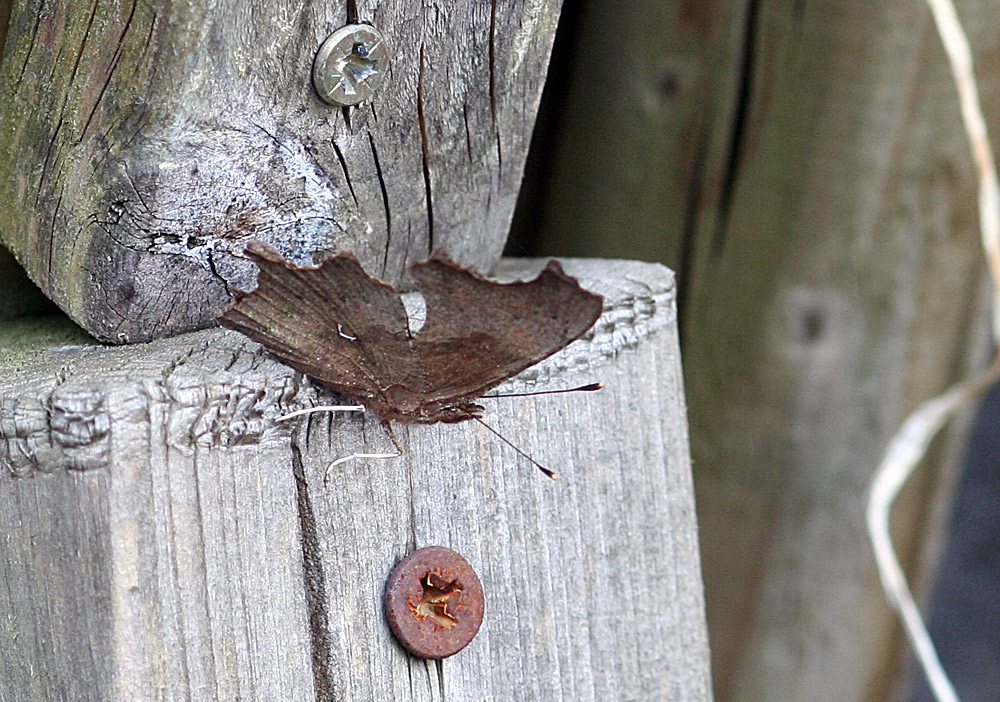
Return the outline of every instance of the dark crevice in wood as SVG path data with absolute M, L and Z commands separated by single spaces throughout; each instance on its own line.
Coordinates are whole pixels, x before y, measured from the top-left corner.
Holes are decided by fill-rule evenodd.
M 153 8 L 150 20 L 149 29 L 144 45 L 144 56 L 153 43 L 153 38 L 157 23 L 158 17 L 158 10 Z
M 727 161 L 720 188 L 719 211 L 711 241 L 711 253 L 716 256 L 720 255 L 725 244 L 725 237 L 728 229 L 730 212 L 744 152 L 751 106 L 751 96 L 756 66 L 756 46 L 760 20 L 761 0 L 749 0 L 744 27 L 741 61 L 738 69 L 740 76 L 735 103 L 735 111 L 729 146 L 727 152 Z
M 210 562 L 207 546 L 209 539 L 205 529 L 206 517 L 203 506 L 203 501 L 205 493 L 201 486 L 200 473 L 197 469 L 198 463 L 198 455 L 196 450 L 194 457 L 192 474 L 193 491 L 196 498 L 193 502 L 198 533 L 198 542 L 201 547 L 201 562 L 206 563 Z M 217 661 L 221 658 L 221 652 L 217 650 L 216 640 L 209 638 L 207 642 L 207 651 L 209 655 L 205 655 L 204 662 L 208 679 L 216 681 L 220 678 Z M 207 619 L 210 615 L 207 604 L 209 597 L 209 591 L 214 584 L 205 572 L 200 579 L 200 584 L 203 589 L 202 602 L 206 603 L 202 615 Z M 222 549 L 228 550 L 223 542 Z
M 274 143 L 279 149 L 281 149 L 294 156 L 294 155 L 288 147 L 281 143 L 279 139 L 262 126 L 258 124 L 254 123 L 254 125 L 268 136 Z
M 498 179 L 502 178 L 503 172 L 503 157 L 501 143 L 501 136 L 499 130 L 496 130 L 495 134 L 496 138 L 497 158 L 497 169 Z
M 19 87 L 23 80 L 27 70 L 27 66 L 30 60 L 34 46 L 39 45 L 37 42 L 38 33 L 41 19 L 41 15 L 39 13 L 35 18 L 35 22 L 33 26 L 31 39 L 29 43 L 29 48 L 26 54 L 24 62 L 19 73 L 16 85 Z
M 60 193 L 53 211 L 51 225 L 49 229 L 48 251 L 46 265 L 46 274 L 47 280 L 52 281 L 52 265 L 54 250 L 54 244 L 56 237 L 57 218 L 63 201 L 63 188 L 61 188 Z
M 148 122 L 148 108 L 144 106 L 135 119 L 135 128 L 131 134 L 127 137 L 121 145 L 122 150 L 129 148 L 142 131 Z
M 418 697 L 416 693 L 414 685 L 413 668 L 413 658 L 408 659 L 406 668 L 407 672 L 409 687 L 409 691 L 411 699 L 417 699 Z
M 439 659 L 434 661 L 437 672 L 439 692 L 441 700 L 447 700 L 444 678 L 444 661 Z
M 412 220 L 407 219 L 407 232 L 405 244 L 403 248 L 404 251 L 412 251 L 413 231 L 413 224 Z
M 348 131 L 353 134 L 353 130 L 351 122 L 351 106 L 344 106 L 340 109 L 344 118 L 346 127 Z
M 527 156 L 522 184 L 520 189 L 505 253 L 509 256 L 540 255 L 553 252 L 538 243 L 544 238 L 538 234 L 549 230 L 545 222 L 549 212 L 554 208 L 552 197 L 556 186 L 554 182 L 556 154 L 564 128 L 562 124 L 567 113 L 569 89 L 573 82 L 574 69 L 577 65 L 574 61 L 581 32 L 582 10 L 564 3 L 554 40 L 547 76 L 540 100 L 540 105 Z
M 409 505 L 409 534 L 407 546 L 407 552 L 411 552 L 416 549 L 417 539 L 417 533 L 416 498 L 417 492 L 414 483 L 413 466 L 411 462 L 407 475 L 408 487 L 411 497 L 408 501 Z M 409 444 L 409 437 L 408 430 L 404 429 L 407 433 L 407 441 Z
M 211 274 L 215 277 L 222 283 L 227 294 L 231 297 L 233 296 L 233 292 L 230 287 L 227 279 L 218 272 L 215 262 L 215 253 L 214 249 L 210 249 L 207 253 L 207 261 Z
M 294 436 L 291 443 L 292 466 L 296 487 L 303 562 L 303 576 L 312 650 L 312 664 L 315 698 L 319 702 L 331 702 L 335 699 L 331 672 L 329 663 L 332 649 L 327 623 L 328 601 L 322 551 L 320 546 L 315 515 L 313 510 L 300 449 Z
M 78 143 L 82 143 L 89 129 L 96 112 L 106 93 L 121 59 L 126 37 L 134 19 L 137 6 L 137 0 L 133 0 L 129 15 L 120 34 L 114 55 L 112 59 L 110 68 L 96 100 L 93 105 L 82 130 L 81 131 Z
M 706 167 L 709 124 L 706 120 L 699 131 L 695 147 L 695 154 L 691 167 L 691 176 L 688 186 L 677 260 L 678 288 L 677 300 L 678 316 L 678 333 L 683 345 L 687 318 L 686 311 L 692 283 L 697 233 Z
M 42 194 L 46 191 L 45 186 L 49 166 L 52 161 L 52 156 L 58 136 L 63 124 L 61 119 L 54 133 L 49 142 L 40 178 L 35 197 L 35 206 L 38 207 Z M 46 278 L 42 287 L 48 288 L 52 280 L 51 273 L 56 234 L 55 225 L 55 213 L 51 224 L 47 231 L 48 240 L 45 248 L 46 252 L 44 266 L 46 273 Z M 56 213 L 61 203 L 61 194 L 57 206 Z
M 473 162 L 472 140 L 468 116 L 468 104 L 466 101 L 463 105 L 463 116 L 465 129 L 467 152 L 470 164 Z
M 421 137 L 422 155 L 422 165 L 427 209 L 428 229 L 428 254 L 435 250 L 435 237 L 431 179 L 429 162 L 430 160 L 428 138 L 423 103 L 424 48 L 421 43 L 419 58 L 419 63 L 417 87 L 417 111 Z
M 384 248 L 382 268 L 382 276 L 384 277 L 386 271 L 389 251 L 391 247 L 392 238 L 391 215 L 390 205 L 387 187 L 382 171 L 378 154 L 373 135 L 368 131 L 369 141 L 377 176 L 381 191 L 385 217 L 386 239 L 386 244 Z
M 341 166 L 352 198 L 356 206 L 359 204 L 353 185 L 345 158 L 342 151 L 333 139 L 331 143 L 338 160 Z
M 87 22 L 87 26 L 80 44 L 69 79 L 68 86 L 75 86 L 76 79 L 89 37 L 93 28 L 98 6 L 98 2 L 95 0 L 92 5 L 92 10 Z M 74 91 L 67 89 L 60 113 L 60 120 L 64 116 L 71 96 Z
M 37 209 L 43 192 L 44 185 L 47 180 L 48 169 L 52 160 L 52 156 L 58 137 L 63 125 L 63 120 L 60 119 L 52 135 L 49 140 L 39 179 L 38 185 L 35 196 L 35 205 Z
M 171 682 L 182 690 L 191 690 L 192 675 L 188 656 L 179 656 L 182 680 Z M 182 581 L 177 562 L 177 556 L 168 558 L 172 578 L 174 583 Z M 172 553 L 176 555 L 178 548 L 177 537 L 173 532 L 168 537 L 168 542 Z M 157 431 L 156 438 L 150 437 L 149 454 L 159 449 L 155 441 L 161 436 Z M 167 517 L 171 523 L 175 523 L 171 501 L 167 500 Z
M 359 20 L 356 0 L 346 0 L 346 24 L 356 24 Z
M 495 70 L 496 67 L 495 44 L 497 0 L 491 0 L 489 36 L 489 93 L 491 116 L 495 130 L 497 127 L 496 93 Z
M 489 41 L 489 93 L 491 117 L 496 138 L 498 164 L 497 165 L 498 179 L 502 178 L 503 159 L 500 134 L 497 117 L 496 82 L 495 78 L 496 66 L 495 43 L 497 0 L 491 0 L 490 30 Z

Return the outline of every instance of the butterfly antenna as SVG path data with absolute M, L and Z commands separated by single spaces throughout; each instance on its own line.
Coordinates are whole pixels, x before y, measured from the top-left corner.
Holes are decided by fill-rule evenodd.
M 559 394 L 573 392 L 587 392 L 601 390 L 604 386 L 604 382 L 597 382 L 577 387 L 565 389 L 548 390 L 517 393 L 486 395 L 480 399 L 493 398 L 523 397 L 541 395 Z
M 545 467 L 529 455 L 515 445 L 486 423 L 480 418 L 468 412 L 470 416 L 523 457 L 534 465 L 548 477 L 554 480 L 558 480 L 558 475 Z

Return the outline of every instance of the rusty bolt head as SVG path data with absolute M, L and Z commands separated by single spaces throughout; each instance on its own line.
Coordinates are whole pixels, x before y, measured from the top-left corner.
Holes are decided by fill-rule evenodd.
M 469 563 L 455 551 L 444 547 L 433 546 L 416 550 L 399 562 L 390 575 L 385 588 L 385 612 L 390 627 L 399 642 L 415 656 L 428 659 L 441 659 L 455 654 L 468 645 L 478 632 L 484 615 L 485 599 L 481 583 Z

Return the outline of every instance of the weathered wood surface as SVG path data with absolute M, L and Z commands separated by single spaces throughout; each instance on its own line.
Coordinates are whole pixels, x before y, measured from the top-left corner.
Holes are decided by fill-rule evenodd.
M 681 323 L 716 696 L 725 702 L 887 700 L 902 657 L 896 621 L 880 591 L 862 519 L 869 478 L 891 431 L 909 410 L 985 359 L 975 181 L 951 79 L 925 4 L 899 0 L 877 3 L 665 2 L 595 2 L 582 14 L 567 105 L 562 105 L 555 164 L 545 177 L 549 193 L 536 239 L 547 243 L 538 253 L 655 258 L 679 270 Z M 941 452 L 896 510 L 899 542 L 914 575 L 921 571 L 918 544 L 940 533 L 939 486 L 955 465 Z M 960 0 L 958 11 L 970 34 L 991 134 L 1000 134 L 1000 49 L 994 1 Z M 629 41 L 620 41 L 619 26 L 631 27 Z
M 273 422 L 277 415 L 316 402 L 318 394 L 303 378 L 233 331 L 209 330 L 142 345 L 101 348 L 66 323 L 7 322 L 0 334 L 0 697 L 6 702 L 58 700 L 546 700 L 710 700 L 708 656 L 675 319 L 673 275 L 650 263 L 567 261 L 566 270 L 607 299 L 604 314 L 590 335 L 505 385 L 508 390 L 555 388 L 604 379 L 608 388 L 598 393 L 488 400 L 487 422 L 562 476 L 551 482 L 475 422 L 398 429 L 407 453 L 393 460 L 347 462 L 326 474 L 329 461 L 360 449 L 383 451 L 391 445 L 378 423 L 355 415 L 318 416 L 293 428 Z M 391 638 L 381 612 L 381 589 L 394 563 L 412 549 L 434 543 L 455 548 L 473 564 L 485 586 L 487 605 L 483 629 L 465 651 L 436 665 L 409 657 Z M 542 261 L 505 261 L 503 273 L 535 273 Z
M 138 341 L 209 325 L 229 300 L 229 287 L 249 287 L 255 268 L 241 255 L 246 239 L 263 239 L 300 262 L 327 250 L 353 250 L 371 273 L 398 283 L 407 264 L 440 247 L 465 264 L 487 271 L 498 260 L 511 218 L 559 12 L 560 0 L 425 3 L 409 0 L 298 3 L 285 0 L 203 0 L 181 3 L 107 3 L 25 0 L 13 6 L 0 75 L 0 131 L 0 236 L 40 287 L 90 333 L 109 342 Z M 387 81 L 369 102 L 348 112 L 321 102 L 310 83 L 312 60 L 323 39 L 340 26 L 354 20 L 373 23 L 386 36 L 393 57 Z

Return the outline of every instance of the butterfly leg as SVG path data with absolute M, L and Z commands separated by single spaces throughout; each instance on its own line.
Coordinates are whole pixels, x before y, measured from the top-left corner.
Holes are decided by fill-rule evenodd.
M 383 420 L 382 424 L 386 431 L 390 439 L 399 453 L 399 455 L 403 455 L 403 449 L 399 440 L 392 428 L 391 424 L 387 420 Z

